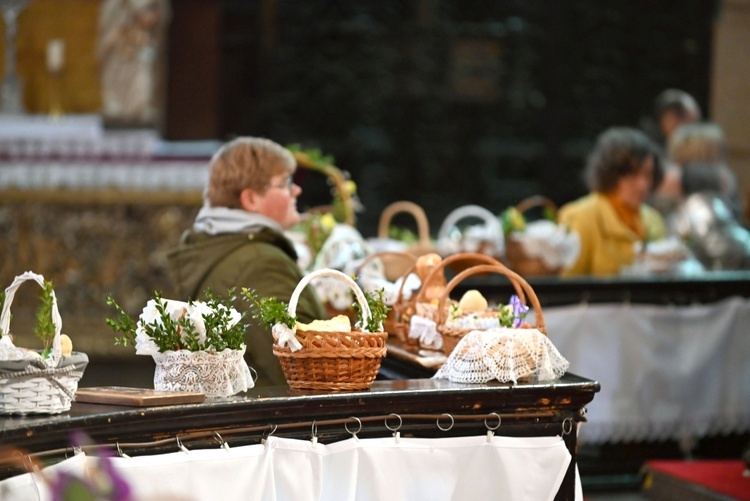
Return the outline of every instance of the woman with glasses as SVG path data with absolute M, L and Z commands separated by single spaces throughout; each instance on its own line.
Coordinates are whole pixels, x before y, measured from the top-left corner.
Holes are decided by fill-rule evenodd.
M 208 286 L 217 294 L 226 294 L 227 289 L 245 287 L 255 290 L 260 297 L 275 297 L 288 304 L 294 289 L 303 275 L 296 263 L 297 257 L 293 245 L 282 233 L 300 220 L 296 205 L 301 188 L 292 181 L 296 163 L 290 151 L 274 142 L 264 138 L 242 137 L 223 145 L 211 159 L 208 183 L 204 192 L 204 203 L 191 229 L 185 232 L 178 247 L 168 255 L 169 265 L 180 294 L 185 298 L 197 299 Z M 258 374 L 257 386 L 284 385 L 286 381 L 277 358 L 272 351 L 273 338 L 270 330 L 253 323 L 248 331 L 246 359 Z M 307 287 L 301 295 L 296 311 L 300 323 L 328 318 L 312 287 Z M 239 300 L 235 307 L 247 310 L 249 304 Z

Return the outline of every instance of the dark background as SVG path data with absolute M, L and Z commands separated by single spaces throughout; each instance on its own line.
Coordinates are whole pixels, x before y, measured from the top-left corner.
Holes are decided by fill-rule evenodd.
M 560 205 L 587 192 L 580 175 L 585 156 L 597 134 L 611 125 L 637 126 L 641 118 L 650 114 L 654 97 L 665 88 L 676 87 L 693 93 L 708 115 L 712 24 L 721 11 L 719 0 L 517 0 L 305 1 L 183 0 L 173 3 L 166 131 L 166 139 L 228 139 L 238 135 L 266 136 L 280 143 L 319 148 L 355 179 L 365 210 L 359 214 L 357 226 L 365 236 L 374 235 L 381 210 L 395 200 L 412 200 L 426 209 L 434 236 L 445 215 L 460 205 L 479 204 L 497 213 L 530 195 L 543 194 Z M 305 189 L 300 206 L 314 206 L 331 199 L 323 182 L 308 176 L 300 181 Z

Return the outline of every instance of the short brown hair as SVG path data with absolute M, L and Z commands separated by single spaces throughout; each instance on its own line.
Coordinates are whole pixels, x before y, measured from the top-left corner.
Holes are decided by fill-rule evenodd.
M 272 177 L 284 173 L 293 174 L 296 169 L 296 162 L 291 152 L 287 149 L 269 139 L 254 137 L 240 137 L 225 144 L 215 153 L 211 160 L 208 183 L 204 192 L 204 203 L 208 206 L 217 207 L 240 208 L 240 195 L 247 187 L 261 193 L 270 182 Z
M 588 185 L 591 190 L 602 193 L 611 193 L 616 187 L 619 179 L 638 172 L 646 158 L 650 156 L 654 161 L 654 186 L 661 178 L 661 162 L 655 145 L 645 134 L 636 129 L 628 127 L 613 127 L 606 130 L 598 136 L 596 143 L 588 158 L 586 169 L 586 176 Z

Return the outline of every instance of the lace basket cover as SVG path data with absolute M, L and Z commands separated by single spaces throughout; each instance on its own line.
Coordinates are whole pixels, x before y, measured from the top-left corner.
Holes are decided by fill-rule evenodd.
M 539 381 L 553 380 L 562 376 L 570 364 L 559 352 L 547 336 L 536 329 L 518 328 L 496 328 L 487 330 L 474 330 L 463 337 L 434 377 L 460 383 L 485 383 L 495 379 L 502 383 L 511 382 L 517 383 L 519 379 L 535 378 Z
M 198 392 L 204 393 L 208 397 L 227 397 L 254 387 L 254 382 L 244 358 L 245 349 L 237 350 L 226 349 L 220 352 L 212 353 L 201 351 L 190 351 L 186 350 L 159 352 L 152 355 L 156 364 L 154 379 L 154 386 L 155 390 Z

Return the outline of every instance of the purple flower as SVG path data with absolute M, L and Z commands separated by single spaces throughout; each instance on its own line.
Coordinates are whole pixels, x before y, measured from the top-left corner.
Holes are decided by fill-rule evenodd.
M 516 328 L 522 324 L 526 317 L 529 307 L 522 302 L 517 295 L 513 295 L 510 299 L 510 305 L 512 306 L 513 314 L 513 327 Z

